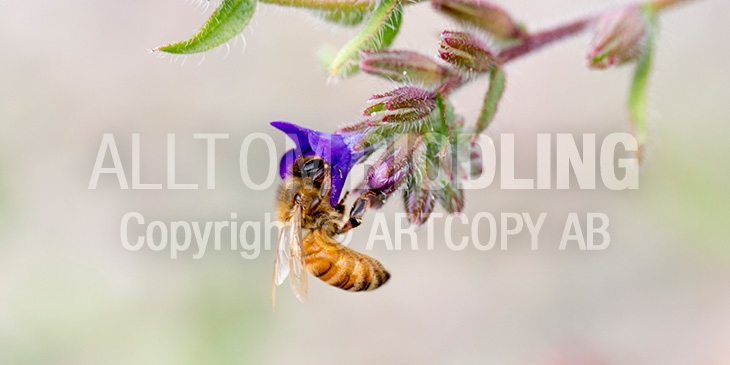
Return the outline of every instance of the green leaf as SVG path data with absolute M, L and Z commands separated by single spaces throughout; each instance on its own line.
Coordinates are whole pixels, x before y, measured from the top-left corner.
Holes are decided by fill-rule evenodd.
M 490 72 L 489 90 L 487 91 L 482 109 L 476 125 L 476 134 L 478 134 L 485 130 L 493 119 L 496 113 L 498 105 L 503 93 L 505 85 L 505 76 L 500 67 L 496 66 Z
M 187 54 L 204 52 L 222 44 L 233 38 L 244 29 L 251 19 L 256 7 L 256 0 L 224 0 L 221 4 L 215 11 L 204 26 L 200 29 L 196 35 L 184 41 L 157 48 L 157 50 L 177 54 Z
M 351 64 L 358 60 L 360 51 L 367 49 L 383 49 L 388 47 L 393 41 L 399 30 L 402 18 L 402 6 L 398 0 L 382 0 L 371 13 L 361 31 L 342 48 L 335 56 L 330 66 L 330 71 L 333 76 L 343 76 L 342 69 L 349 64 Z
M 644 11 L 647 24 L 646 43 L 637 63 L 629 95 L 628 104 L 630 123 L 633 134 L 637 140 L 639 147 L 638 157 L 640 161 L 644 146 L 647 139 L 647 133 L 646 118 L 648 80 L 651 67 L 654 42 L 655 24 L 656 24 L 653 12 L 649 11 Z

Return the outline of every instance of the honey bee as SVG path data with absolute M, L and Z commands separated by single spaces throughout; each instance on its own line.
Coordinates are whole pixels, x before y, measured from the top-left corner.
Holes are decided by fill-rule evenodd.
M 338 204 L 333 208 L 330 203 L 331 167 L 327 162 L 317 156 L 301 156 L 292 165 L 292 174 L 287 176 L 279 188 L 277 196 L 277 209 L 278 219 L 284 223 L 278 241 L 275 260 L 272 288 L 272 306 L 275 302 L 275 290 L 289 275 L 291 288 L 300 302 L 306 302 L 308 288 L 306 271 L 329 284 L 350 291 L 366 291 L 373 290 L 383 285 L 391 276 L 380 262 L 373 258 L 344 246 L 336 241 L 334 237 L 358 226 L 370 199 L 378 195 L 378 191 L 367 191 L 358 197 L 352 207 L 347 221 L 343 224 L 345 194 Z M 308 229 L 306 235 L 302 236 L 302 229 Z

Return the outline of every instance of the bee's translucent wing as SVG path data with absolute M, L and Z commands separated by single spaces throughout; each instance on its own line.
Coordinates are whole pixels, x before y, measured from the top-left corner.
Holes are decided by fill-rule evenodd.
M 274 282 L 277 286 L 282 284 L 290 272 L 290 251 L 291 229 L 290 229 L 292 222 L 288 221 L 281 229 L 277 246 L 275 261 L 274 276 Z
M 290 258 L 290 284 L 293 291 L 297 298 L 301 303 L 306 302 L 308 292 L 307 273 L 303 249 L 301 222 L 302 209 L 300 205 L 297 205 L 291 220 L 289 237 L 289 241 L 291 253 Z
M 281 228 L 276 250 L 272 286 L 272 306 L 275 306 L 275 294 L 276 286 L 281 285 L 290 272 L 290 242 L 291 231 L 290 227 L 293 222 L 289 221 Z

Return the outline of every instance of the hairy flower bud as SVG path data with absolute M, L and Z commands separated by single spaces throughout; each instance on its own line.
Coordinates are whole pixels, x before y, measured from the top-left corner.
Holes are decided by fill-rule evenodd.
M 455 188 L 450 184 L 445 187 L 437 192 L 437 196 L 440 203 L 448 213 L 460 213 L 463 211 L 465 204 L 464 192 L 463 189 Z
M 456 20 L 462 21 L 477 26 L 493 35 L 494 37 L 502 39 L 512 39 L 524 36 L 524 32 L 506 11 L 499 7 L 486 1 L 476 0 L 433 0 L 432 5 L 436 10 L 440 11 Z
M 360 69 L 365 72 L 383 77 L 398 82 L 417 82 L 426 85 L 432 85 L 439 84 L 446 80 L 450 75 L 449 70 L 445 67 L 436 62 L 430 57 L 425 56 L 416 52 L 408 51 L 373 51 L 367 50 L 360 53 Z
M 374 117 L 385 122 L 410 122 L 417 121 L 426 117 L 436 108 L 436 93 L 431 91 L 426 90 L 411 86 L 404 86 L 384 94 L 374 96 L 369 100 L 375 104 L 364 110 L 364 116 Z
M 377 189 L 386 195 L 388 195 L 398 189 L 405 179 L 412 171 L 414 167 L 421 163 L 425 155 L 426 147 L 422 136 L 415 132 L 411 132 L 400 136 L 388 146 L 384 152 L 375 163 L 367 172 L 368 184 L 370 188 Z
M 481 73 L 489 72 L 494 67 L 495 61 L 494 56 L 485 43 L 473 34 L 464 32 L 444 31 L 441 35 L 441 39 L 439 51 L 439 55 L 442 59 L 463 70 L 472 72 Z
M 408 219 L 413 224 L 420 225 L 426 222 L 435 207 L 436 197 L 434 192 L 419 187 L 415 187 L 404 192 L 404 204 Z
M 622 64 L 637 59 L 644 46 L 647 24 L 642 9 L 636 5 L 628 8 L 606 13 L 597 19 L 594 28 L 594 36 L 587 56 L 589 67 L 599 69 Z
M 469 162 L 470 170 L 470 174 L 471 178 L 477 178 L 482 175 L 483 171 L 483 159 L 481 149 L 478 145 L 472 143 L 470 150 L 470 164 Z

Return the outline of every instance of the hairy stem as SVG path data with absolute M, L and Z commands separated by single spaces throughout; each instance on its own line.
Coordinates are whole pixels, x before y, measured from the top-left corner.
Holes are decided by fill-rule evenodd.
M 503 50 L 498 54 L 498 62 L 503 64 L 525 55 L 550 44 L 576 34 L 584 30 L 596 17 L 591 17 L 569 23 L 555 28 L 532 34 L 528 34 L 524 41 L 520 44 Z
M 263 3 L 269 3 L 279 5 L 313 9 L 324 10 L 339 10 L 362 11 L 366 11 L 373 8 L 376 5 L 377 1 L 373 0 L 258 0 Z
M 581 32 L 596 19 L 599 15 L 586 18 L 537 33 L 527 35 L 524 42 L 518 45 L 502 50 L 498 56 L 498 61 L 503 64 L 525 55 L 550 44 Z M 689 2 L 694 0 L 652 0 L 643 4 L 655 12 L 663 10 L 671 6 Z

